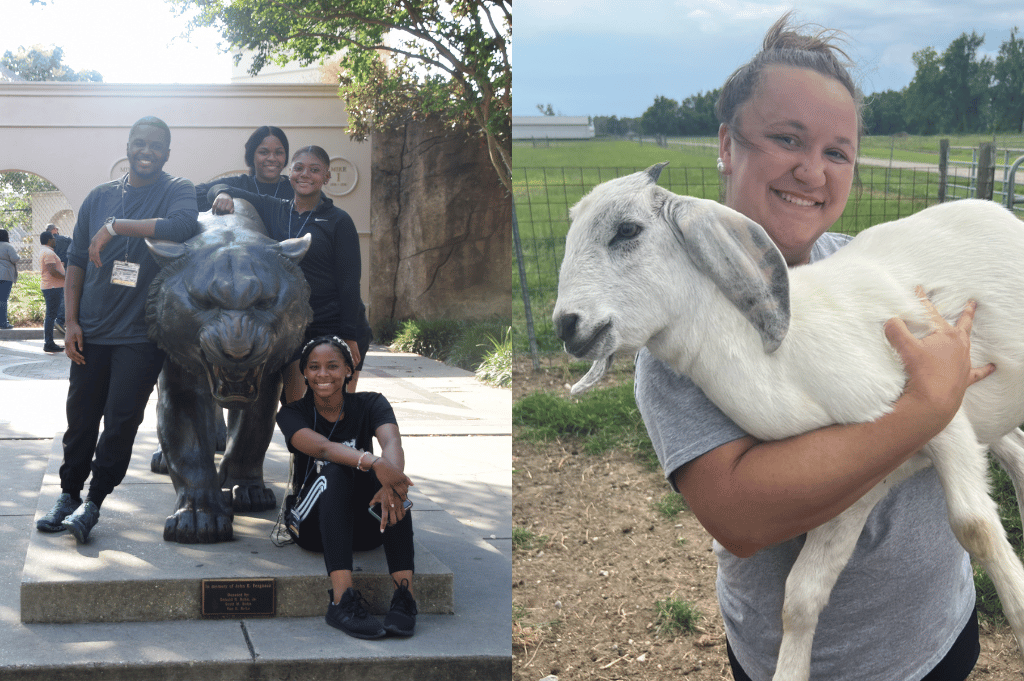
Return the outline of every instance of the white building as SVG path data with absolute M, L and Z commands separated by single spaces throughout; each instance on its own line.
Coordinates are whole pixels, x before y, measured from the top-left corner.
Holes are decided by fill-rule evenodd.
M 512 140 L 523 139 L 587 139 L 595 137 L 594 128 L 587 116 L 551 116 L 540 115 L 536 116 L 512 116 Z

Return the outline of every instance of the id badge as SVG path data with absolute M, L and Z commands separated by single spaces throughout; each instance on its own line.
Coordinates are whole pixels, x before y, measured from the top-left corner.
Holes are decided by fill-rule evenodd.
M 111 281 L 112 284 L 130 287 L 136 287 L 140 270 L 140 264 L 134 263 L 127 261 L 115 261 L 112 272 Z

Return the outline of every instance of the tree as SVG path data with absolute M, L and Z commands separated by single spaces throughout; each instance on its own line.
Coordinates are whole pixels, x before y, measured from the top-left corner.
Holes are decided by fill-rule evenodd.
M 657 96 L 652 105 L 642 115 L 640 120 L 641 130 L 644 134 L 649 134 L 661 137 L 679 133 L 680 124 L 679 111 L 679 104 L 674 100 L 661 96 Z
M 542 115 L 547 116 L 555 116 L 557 115 L 550 103 L 548 103 L 546 107 L 541 104 L 536 104 L 537 108 Z
M 977 51 L 984 41 L 984 37 L 972 31 L 970 35 L 963 33 L 951 43 L 941 57 L 941 90 L 944 94 L 947 108 L 946 116 L 950 131 L 963 133 L 982 128 L 985 105 L 990 82 L 991 64 L 986 58 L 979 62 L 976 57 Z
M 1011 31 L 1010 38 L 1001 45 L 993 67 L 993 77 L 994 81 L 992 90 L 993 122 L 995 129 L 1017 132 L 1024 132 L 1024 39 L 1017 36 L 1018 27 Z
M 94 70 L 82 70 L 77 72 L 63 63 L 63 49 L 57 46 L 45 47 L 41 45 L 34 45 L 29 48 L 19 47 L 17 52 L 6 51 L 0 60 L 0 64 L 27 81 L 51 81 L 74 82 L 82 81 L 95 82 L 102 82 L 102 77 L 100 73 Z
M 893 135 L 907 130 L 907 124 L 905 114 L 905 91 L 887 90 L 875 93 L 866 98 L 863 111 L 864 125 L 867 135 Z
M 505 188 L 511 192 L 511 93 L 512 73 L 507 49 L 511 36 L 511 0 L 361 0 L 357 2 L 310 2 L 306 0 L 168 0 L 181 13 L 197 11 L 189 27 L 215 27 L 234 49 L 245 49 L 255 53 L 250 72 L 256 75 L 268 61 L 282 64 L 296 60 L 304 66 L 342 53 L 340 95 L 345 100 L 349 115 L 348 133 L 361 138 L 373 131 L 388 129 L 432 113 L 449 126 L 469 124 L 485 136 L 492 164 Z
M 908 131 L 916 134 L 927 135 L 935 134 L 943 130 L 948 117 L 945 102 L 946 97 L 943 93 L 941 81 L 942 75 L 939 55 L 931 46 L 913 53 L 912 58 L 916 66 L 916 74 L 907 88 L 905 97 Z

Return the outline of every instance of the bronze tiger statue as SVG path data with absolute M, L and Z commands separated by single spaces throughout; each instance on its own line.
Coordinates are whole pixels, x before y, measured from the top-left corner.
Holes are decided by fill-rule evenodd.
M 182 543 L 211 543 L 232 540 L 233 511 L 263 511 L 277 507 L 274 492 L 264 484 L 263 462 L 275 428 L 275 417 L 282 388 L 281 370 L 302 342 L 305 329 L 312 319 L 308 285 L 298 264 L 310 246 L 311 236 L 277 242 L 269 237 L 256 211 L 246 201 L 235 199 L 235 213 L 216 216 L 208 212 L 199 215 L 201 233 L 182 244 L 147 239 L 147 246 L 162 268 L 150 287 L 146 312 L 150 338 L 168 355 L 158 382 L 158 435 L 161 448 L 153 462 L 154 471 L 166 467 L 177 494 L 175 511 L 165 522 L 164 540 Z M 218 471 L 214 460 L 221 406 L 228 410 L 226 447 Z

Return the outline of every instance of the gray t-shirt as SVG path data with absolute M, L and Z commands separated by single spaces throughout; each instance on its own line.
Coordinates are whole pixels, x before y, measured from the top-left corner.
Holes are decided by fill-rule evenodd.
M 918 680 L 927 674 L 946 655 L 973 612 L 975 594 L 969 558 L 949 528 L 944 496 L 935 470 L 929 467 L 896 487 L 872 510 L 850 561 L 841 574 L 817 626 L 812 655 L 812 678 L 836 681 Z M 754 681 L 772 678 L 782 634 L 781 616 L 786 578 L 806 538 L 802 536 L 764 549 L 745 560 L 732 554 L 715 541 L 714 548 L 719 564 L 716 588 L 729 642 L 741 666 Z M 665 473 L 671 484 L 674 473 L 686 463 L 719 446 L 747 435 L 712 404 L 698 387 L 643 349 L 636 359 L 636 400 Z M 829 256 L 849 240 L 846 236 L 826 232 L 812 248 L 811 262 Z

